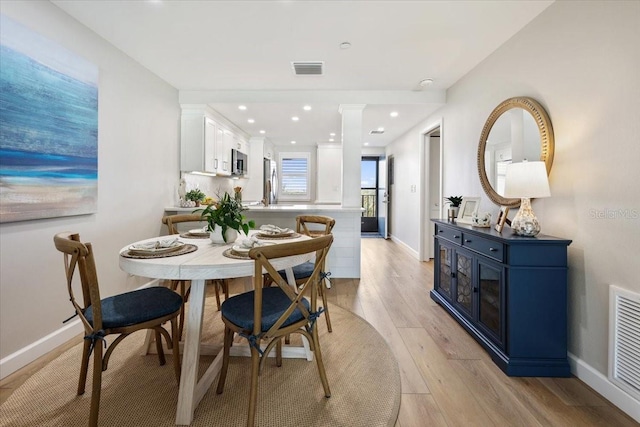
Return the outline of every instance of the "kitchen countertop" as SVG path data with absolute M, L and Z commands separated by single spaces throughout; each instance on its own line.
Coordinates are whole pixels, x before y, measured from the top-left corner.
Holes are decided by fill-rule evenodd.
M 294 205 L 276 204 L 267 206 L 250 204 L 245 206 L 249 211 L 262 212 L 281 212 L 285 211 L 296 212 L 316 212 L 360 212 L 364 209 L 360 207 L 343 207 L 337 204 L 332 205 L 326 204 L 320 204 L 316 205 L 312 204 L 292 204 Z M 179 207 L 166 207 L 164 211 L 187 212 L 191 213 L 191 212 L 197 209 L 205 209 L 202 206 L 198 207 L 185 208 Z
M 245 201 L 246 209 L 244 215 L 255 222 L 256 228 L 266 224 L 270 224 L 282 227 L 295 227 L 296 222 L 295 218 L 300 215 L 320 215 L 332 217 L 336 220 L 336 225 L 332 231 L 334 238 L 333 249 L 328 253 L 327 266 L 332 278 L 360 278 L 361 252 L 360 238 L 362 207 L 344 207 L 340 204 L 275 204 L 266 206 L 254 201 Z M 165 207 L 165 215 L 182 214 L 190 213 L 202 207 L 195 208 Z

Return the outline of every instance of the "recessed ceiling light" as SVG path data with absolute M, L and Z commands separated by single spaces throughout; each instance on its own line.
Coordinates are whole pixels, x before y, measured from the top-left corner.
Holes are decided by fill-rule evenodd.
M 249 124 L 250 123 L 255 123 L 255 120 L 251 118 L 247 120 Z
M 307 105 L 306 105 L 302 108 L 306 111 L 310 111 L 312 108 L 311 106 Z
M 341 48 L 339 49 L 349 49 L 351 47 L 351 43 L 346 41 L 341 43 L 340 43 L 339 47 Z
M 330 132 L 330 136 L 335 136 L 336 134 L 332 132 L 331 134 Z
M 334 142 L 334 138 L 330 138 L 329 140 L 330 142 Z
M 264 130 L 260 130 L 259 132 L 260 134 L 264 134 L 267 132 Z
M 364 145 L 367 146 L 369 145 L 369 142 L 365 142 Z
M 390 116 L 396 118 L 394 117 L 398 117 L 398 112 L 394 111 L 390 113 Z
M 385 128 L 384 130 L 384 127 L 378 127 L 378 132 L 384 132 Z
M 292 139 L 291 144 L 296 144 L 296 142 L 297 141 L 293 140 Z
M 245 111 L 243 110 L 247 110 L 247 107 L 244 105 L 239 105 L 238 108 L 239 109 Z
M 419 85 L 424 88 L 425 88 L 433 84 L 434 80 L 432 78 L 428 78 L 419 82 Z
M 299 119 L 299 117 L 295 116 L 294 115 L 291 119 L 293 120 L 291 121 L 298 121 Z

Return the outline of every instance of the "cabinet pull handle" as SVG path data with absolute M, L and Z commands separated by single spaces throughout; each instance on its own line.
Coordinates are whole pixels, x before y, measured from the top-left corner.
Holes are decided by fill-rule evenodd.
M 451 277 L 453 278 L 457 277 L 456 276 L 454 272 L 451 272 Z
M 474 293 L 478 293 L 478 288 L 474 287 L 473 291 Z
M 469 239 L 465 239 L 465 243 L 471 243 L 471 240 Z
M 454 235 L 454 238 L 458 239 L 461 237 L 458 235 Z
M 438 230 L 439 233 L 443 233 L 443 230 Z
M 489 250 L 491 252 L 496 252 L 497 250 L 496 248 L 490 247 Z
M 217 169 L 218 167 L 218 159 L 214 159 L 214 168 Z

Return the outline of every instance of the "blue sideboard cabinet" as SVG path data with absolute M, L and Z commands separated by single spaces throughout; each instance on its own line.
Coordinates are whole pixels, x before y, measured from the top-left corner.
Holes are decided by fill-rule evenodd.
M 567 248 L 571 240 L 542 235 L 533 238 L 517 236 L 507 227 L 500 234 L 491 228 L 478 228 L 441 220 L 432 220 L 435 224 L 435 249 L 434 288 L 430 293 L 431 297 L 459 322 L 489 353 L 496 364 L 509 376 L 566 377 L 571 376 L 567 356 Z

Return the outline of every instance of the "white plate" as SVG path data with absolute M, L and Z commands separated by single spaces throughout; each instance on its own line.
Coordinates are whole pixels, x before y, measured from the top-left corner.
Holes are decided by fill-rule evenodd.
M 249 252 L 251 248 L 247 248 L 243 246 L 239 245 L 234 245 L 232 248 L 234 252 L 245 255 Z
M 207 236 L 209 235 L 209 231 L 206 231 L 202 229 L 192 229 L 187 232 L 190 234 L 196 236 Z
M 259 247 L 273 245 L 276 243 L 270 242 L 261 242 L 252 248 L 248 248 L 244 246 L 240 245 L 234 245 L 232 248 L 233 251 L 239 254 L 246 255 L 252 249 L 256 247 Z

